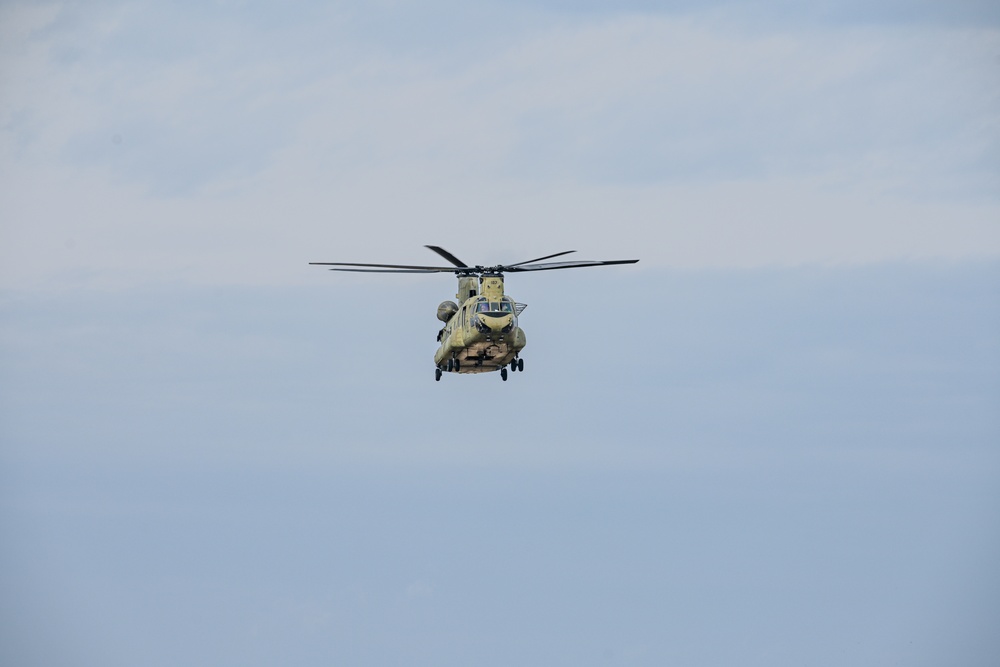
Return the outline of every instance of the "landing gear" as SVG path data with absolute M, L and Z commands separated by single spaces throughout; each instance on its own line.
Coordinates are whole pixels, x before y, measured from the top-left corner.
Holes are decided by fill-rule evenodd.
M 515 371 L 519 372 L 523 372 L 524 363 L 523 365 L 523 359 L 519 358 L 511 359 L 510 365 L 510 369 L 513 373 Z
M 524 366 L 523 359 L 519 358 L 517 360 L 518 372 L 523 372 L 524 368 Z
M 440 381 L 440 380 L 442 376 L 442 371 L 440 368 L 436 368 L 435 371 L 435 381 Z
M 461 368 L 461 364 L 458 358 L 456 358 L 455 357 L 453 366 L 455 372 L 459 372 Z
M 451 373 L 454 369 L 454 360 L 450 358 L 447 362 L 446 370 Z
M 503 381 L 507 381 L 508 377 L 507 368 L 503 367 L 500 372 L 501 372 L 501 377 Z
M 513 372 L 517 371 L 517 359 L 512 359 L 510 363 L 510 368 L 511 372 Z

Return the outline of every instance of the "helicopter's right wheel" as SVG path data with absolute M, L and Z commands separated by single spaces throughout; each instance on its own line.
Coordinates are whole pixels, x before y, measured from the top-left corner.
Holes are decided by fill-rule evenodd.
M 510 363 L 510 368 L 511 372 L 514 372 L 518 370 L 517 367 L 517 359 L 512 359 Z
M 440 380 L 442 376 L 442 371 L 440 368 L 436 368 L 435 371 L 435 381 L 440 381 Z
M 522 358 L 518 358 L 517 360 L 517 364 L 518 368 L 516 369 L 520 372 L 523 372 L 524 366 L 523 360 Z
M 449 372 L 453 371 L 453 366 L 454 360 L 452 359 L 448 359 L 446 367 L 446 370 Z
M 453 367 L 455 372 L 459 372 L 461 367 L 460 359 L 456 358 L 455 357 Z
M 507 369 L 504 367 L 505 368 L 501 368 L 501 377 L 503 381 L 507 381 L 508 377 Z

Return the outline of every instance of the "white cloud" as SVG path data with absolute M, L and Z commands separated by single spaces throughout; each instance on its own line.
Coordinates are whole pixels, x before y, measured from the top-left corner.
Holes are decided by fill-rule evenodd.
M 412 260 L 420 244 L 437 241 L 491 261 L 574 247 L 593 254 L 639 255 L 646 264 L 678 266 L 751 266 L 813 262 L 863 262 L 908 257 L 971 257 L 1000 255 L 999 86 L 994 78 L 1000 31 L 920 26 L 758 29 L 695 13 L 686 18 L 600 15 L 541 22 L 534 28 L 482 29 L 489 48 L 439 47 L 396 48 L 368 24 L 386 20 L 387 11 L 318 11 L 271 25 L 216 9 L 175 15 L 146 5 L 123 4 L 87 15 L 18 8 L 6 25 L 0 201 L 4 242 L 2 280 L 9 286 L 176 280 L 203 282 L 294 282 L 307 279 L 301 265 L 309 259 Z

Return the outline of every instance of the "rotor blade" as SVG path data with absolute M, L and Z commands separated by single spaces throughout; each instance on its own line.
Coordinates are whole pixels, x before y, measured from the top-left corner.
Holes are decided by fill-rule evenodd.
M 564 262 L 504 267 L 505 271 L 513 272 L 532 271 L 537 271 L 598 266 L 626 264 L 633 264 L 639 262 L 638 258 L 631 260 L 590 261 Z
M 433 251 L 459 268 L 467 268 L 468 266 L 452 254 L 441 247 L 430 245 L 426 245 L 425 247 Z
M 438 267 L 414 265 L 373 264 L 365 263 L 347 263 L 325 262 L 309 262 L 310 265 L 338 266 L 357 267 L 385 268 L 402 269 L 414 269 L 438 272 L 451 272 L 455 270 L 450 267 Z
M 423 269 L 385 269 L 363 268 L 329 268 L 330 271 L 352 272 L 375 273 L 393 273 L 426 274 L 433 274 L 452 271 L 452 269 L 429 270 Z
M 566 251 L 542 257 L 530 260 L 523 261 L 515 264 L 507 265 L 514 267 L 530 264 L 544 260 L 576 252 L 575 250 L 573 251 Z

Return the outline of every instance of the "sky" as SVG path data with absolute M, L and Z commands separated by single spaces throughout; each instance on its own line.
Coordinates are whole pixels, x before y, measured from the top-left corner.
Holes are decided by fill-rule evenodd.
M 875 665 L 992 665 L 1000 651 L 1000 159 L 1000 9 L 991 2 L 466 2 L 93 2 L 0 2 L 0 662 L 21 665 L 384 665 Z M 507 292 L 525 304 L 525 373 L 432 378 L 436 304 L 454 296 L 453 277 L 331 274 L 308 261 L 436 263 L 423 244 L 441 245 L 469 263 L 493 265 L 576 248 L 581 259 L 640 258 L 631 266 L 507 276 Z

